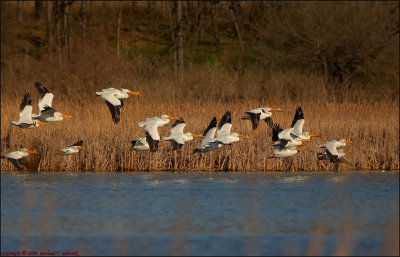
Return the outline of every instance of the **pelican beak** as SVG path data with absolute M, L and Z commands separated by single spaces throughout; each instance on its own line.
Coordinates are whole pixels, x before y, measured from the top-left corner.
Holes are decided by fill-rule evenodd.
M 306 148 L 304 147 L 300 147 L 297 146 L 293 147 L 293 149 L 298 150 L 306 150 Z
M 129 94 L 140 96 L 142 96 L 144 95 L 139 92 L 136 92 L 129 90 L 128 93 Z
M 308 136 L 313 137 L 320 137 L 320 135 L 315 133 L 310 133 L 309 131 Z
M 309 139 L 298 139 L 302 142 L 311 142 L 311 140 Z
M 49 125 L 47 123 L 39 121 L 38 119 L 37 122 L 37 123 L 42 126 L 44 126 Z
M 244 135 L 239 134 L 238 137 L 241 138 L 249 139 L 249 137 Z
M 276 141 L 272 141 L 272 144 L 276 144 L 278 142 Z
M 84 147 L 81 147 L 79 146 L 75 148 L 78 148 L 76 149 L 83 150 L 88 150 Z
M 164 146 L 164 144 L 160 142 L 159 143 L 159 147 Z
M 283 112 L 284 111 L 280 108 L 270 108 L 269 110 L 270 112 L 275 111 Z
M 275 155 L 276 154 L 273 154 L 269 156 L 268 159 L 273 159 Z
M 168 115 L 167 114 L 167 119 L 173 120 L 171 119 L 177 120 L 181 120 L 177 117 L 175 117 Z
M 343 149 L 342 151 L 346 153 L 354 153 L 352 151 Z
M 27 149 L 26 152 L 33 154 L 40 154 L 37 150 L 31 149 Z
M 204 138 L 204 136 L 200 134 L 192 134 L 191 132 L 191 136 L 194 137 Z
M 72 119 L 74 118 L 70 115 L 68 115 L 61 113 L 60 116 L 65 118 Z
M 248 120 L 248 117 L 244 116 L 240 118 L 243 120 Z
M 344 143 L 349 144 L 353 144 L 355 143 L 349 140 L 345 140 Z

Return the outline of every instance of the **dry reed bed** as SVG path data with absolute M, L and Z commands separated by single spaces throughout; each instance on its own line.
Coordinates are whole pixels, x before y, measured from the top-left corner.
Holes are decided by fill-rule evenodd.
M 55 100 L 54 104 L 56 108 L 65 113 L 72 114 L 76 119 L 49 124 L 48 126 L 24 130 L 11 125 L 11 121 L 18 119 L 18 109 L 21 99 L 2 97 L 1 108 L 1 154 L 39 142 L 42 155 L 39 171 L 161 171 L 165 170 L 194 171 L 211 171 L 215 170 L 234 171 L 266 171 L 271 170 L 294 171 L 320 171 L 333 169 L 332 165 L 317 160 L 318 145 L 330 139 L 349 138 L 356 143 L 348 147 L 355 154 L 349 154 L 349 158 L 357 164 L 357 168 L 365 170 L 399 170 L 399 120 L 397 103 L 372 103 L 356 104 L 348 103 L 336 104 L 314 103 L 302 103 L 305 119 L 304 130 L 319 133 L 322 137 L 313 139 L 311 143 L 304 143 L 308 149 L 289 159 L 268 159 L 267 155 L 272 151 L 271 130 L 263 121 L 256 130 L 252 130 L 251 123 L 240 119 L 244 111 L 267 105 L 284 109 L 286 111 L 273 114 L 273 120 L 280 123 L 285 128 L 290 126 L 295 109 L 300 103 L 274 101 L 270 103 L 250 101 L 229 102 L 197 101 L 178 103 L 170 102 L 156 103 L 148 97 L 130 97 L 122 110 L 120 125 L 113 124 L 108 108 L 93 92 L 92 100 L 71 102 Z M 244 139 L 230 147 L 224 147 L 213 152 L 201 155 L 192 153 L 193 149 L 200 144 L 200 140 L 196 139 L 184 145 L 182 149 L 172 153 L 168 142 L 155 153 L 145 152 L 139 153 L 130 150 L 130 140 L 144 136 L 143 129 L 136 124 L 146 118 L 166 114 L 183 117 L 187 124 L 185 132 L 202 133 L 214 115 L 219 120 L 226 110 L 232 110 L 233 131 L 250 136 L 250 140 Z M 88 150 L 77 155 L 65 157 L 60 156 L 58 150 L 77 141 L 83 139 Z M 8 161 L 1 160 L 1 171 L 15 170 Z M 161 138 L 168 135 L 171 123 L 160 129 Z M 37 111 L 35 95 L 33 95 L 34 112 Z M 350 169 L 349 165 L 341 168 Z

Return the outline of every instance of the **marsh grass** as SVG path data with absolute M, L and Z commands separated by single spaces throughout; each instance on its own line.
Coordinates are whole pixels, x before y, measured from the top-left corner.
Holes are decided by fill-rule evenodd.
M 20 98 L 9 98 L 2 96 L 1 109 L 1 138 L 2 154 L 15 150 L 33 143 L 41 142 L 38 147 L 42 157 L 39 167 L 41 171 L 210 171 L 266 171 L 270 170 L 293 171 L 321 171 L 334 168 L 329 164 L 324 165 L 316 159 L 319 145 L 330 139 L 345 138 L 352 139 L 356 143 L 347 147 L 355 154 L 348 154 L 349 159 L 355 163 L 357 167 L 343 166 L 342 169 L 383 170 L 399 169 L 399 151 L 398 147 L 399 133 L 398 106 L 390 103 L 355 104 L 349 103 L 334 104 L 312 103 L 302 103 L 305 119 L 304 130 L 321 134 L 321 138 L 313 138 L 311 143 L 304 143 L 308 149 L 291 158 L 282 160 L 266 158 L 272 150 L 271 129 L 262 121 L 257 129 L 253 130 L 249 121 L 240 120 L 243 112 L 267 104 L 263 102 L 244 101 L 232 102 L 197 101 L 177 103 L 157 103 L 146 97 L 130 97 L 122 109 L 120 125 L 113 124 L 109 111 L 101 99 L 92 94 L 86 101 L 58 101 L 57 94 L 53 105 L 61 111 L 72 115 L 76 118 L 33 129 L 23 129 L 10 125 L 11 121 L 17 119 Z M 197 138 L 185 144 L 181 150 L 172 152 L 168 141 L 156 153 L 144 152 L 139 153 L 130 150 L 130 140 L 144 136 L 143 129 L 136 124 L 146 118 L 166 114 L 183 117 L 187 124 L 185 131 L 196 133 L 202 133 L 211 119 L 215 116 L 219 120 L 227 109 L 232 111 L 233 131 L 248 135 L 250 140 L 242 139 L 241 141 L 206 154 L 192 154 L 193 149 L 202 142 Z M 287 102 L 282 104 L 275 103 L 269 105 L 283 108 L 284 112 L 273 114 L 273 120 L 280 123 L 285 128 L 290 126 L 296 107 L 300 104 Z M 87 150 L 73 156 L 60 156 L 59 150 L 77 141 L 82 139 Z M 159 130 L 162 137 L 168 135 L 172 122 Z M 9 162 L 2 161 L 1 170 L 15 170 Z

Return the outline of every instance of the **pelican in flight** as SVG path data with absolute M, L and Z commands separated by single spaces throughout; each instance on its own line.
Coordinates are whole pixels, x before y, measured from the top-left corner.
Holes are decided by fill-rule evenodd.
M 240 138 L 250 139 L 248 137 L 235 132 L 231 132 L 232 125 L 231 120 L 231 112 L 227 111 L 222 118 L 218 126 L 217 135 L 217 136 L 214 140 L 214 142 L 225 145 L 230 145 L 234 142 L 236 142 L 240 140 Z
M 270 159 L 277 158 L 285 158 L 290 157 L 298 153 L 298 151 L 302 150 L 306 150 L 305 149 L 304 147 L 294 146 L 281 148 L 281 147 L 277 145 L 275 146 L 274 144 L 274 148 L 273 152 L 268 155 L 269 160 Z
M 303 143 L 299 140 L 291 137 L 290 133 L 292 130 L 292 128 L 284 130 L 282 129 L 278 123 L 276 123 L 271 126 L 272 128 L 272 132 L 273 152 L 268 155 L 269 160 L 270 159 L 275 158 L 285 158 L 290 157 L 296 154 L 301 150 L 305 150 L 305 148 L 299 146 Z
M 39 113 L 38 115 L 34 114 L 32 114 L 32 118 L 38 119 L 39 120 L 43 122 L 50 122 L 61 121 L 65 118 L 72 119 L 72 115 L 67 115 L 57 111 L 56 109 L 52 107 L 52 103 L 54 96 L 52 92 L 51 92 L 44 86 L 40 83 L 35 81 L 34 85 L 38 90 L 40 94 L 39 101 L 38 100 Z
M 1 155 L 1 158 L 4 158 L 10 161 L 17 169 L 21 171 L 24 167 L 27 161 L 27 158 L 29 154 L 38 154 L 40 153 L 36 150 L 23 148 L 18 151 L 11 152 L 4 155 Z
M 338 153 L 337 157 L 333 155 L 328 151 L 325 151 L 317 154 L 318 161 L 319 160 L 329 160 L 330 162 L 337 163 L 344 163 L 353 166 L 355 165 L 349 160 L 345 157 L 344 157 L 346 153 L 354 153 L 351 151 L 340 148 L 336 150 L 338 151 Z
M 280 124 L 276 123 L 271 126 L 272 130 L 272 142 L 274 146 L 279 146 L 281 150 L 282 149 L 285 148 L 289 148 L 293 146 L 299 146 L 301 145 L 303 141 L 311 141 L 308 139 L 304 139 L 300 138 L 295 135 L 292 134 L 293 128 L 283 129 L 281 128 Z
M 31 97 L 30 93 L 25 93 L 24 97 L 20 106 L 19 113 L 19 121 L 12 121 L 11 124 L 17 126 L 21 128 L 34 128 L 39 126 L 40 125 L 47 125 L 47 124 L 38 120 L 39 121 L 33 121 L 32 118 L 32 108 L 33 110 L 32 104 Z
M 86 148 L 81 146 L 83 145 L 83 143 L 83 140 L 79 140 L 79 141 L 72 145 L 66 147 L 59 151 L 63 155 L 70 155 L 78 153 L 81 150 L 86 150 Z
M 252 124 L 252 128 L 255 130 L 258 126 L 260 120 L 264 120 L 268 125 L 271 121 L 271 118 L 273 110 L 274 111 L 281 111 L 283 110 L 279 108 L 275 108 L 263 107 L 255 109 L 245 112 L 245 115 L 240 119 L 245 120 L 251 120 Z
M 310 140 L 311 137 L 319 137 L 319 135 L 314 133 L 308 132 L 303 132 L 304 118 L 304 114 L 301 107 L 299 106 L 296 110 L 294 118 L 291 126 L 293 129 L 291 132 L 292 135 L 301 139 L 308 140 L 306 141 Z
M 214 117 L 206 129 L 203 134 L 204 138 L 203 138 L 200 146 L 195 148 L 193 152 L 195 153 L 198 152 L 202 153 L 211 151 L 217 149 L 219 144 L 214 143 L 210 143 L 214 140 L 216 131 L 217 131 L 217 121 L 216 117 Z
M 123 89 L 119 90 L 114 88 L 108 88 L 106 89 L 102 89 L 102 91 L 98 92 L 96 92 L 96 95 L 101 96 L 101 97 L 104 101 L 110 110 L 113 121 L 115 124 L 119 123 L 120 119 L 120 110 L 123 106 L 124 104 L 122 99 L 128 98 L 129 94 L 134 95 L 142 96 L 142 94 L 141 93 L 132 91 L 128 89 Z
M 158 128 L 163 126 L 169 123 L 171 119 L 178 120 L 179 120 L 179 118 L 163 114 L 161 117 L 156 117 L 148 118 L 144 121 L 138 123 L 139 128 L 140 127 L 144 127 L 144 129 L 146 136 L 146 140 L 150 148 L 151 153 L 152 152 L 156 152 L 158 148 L 160 139 L 160 136 L 158 132 Z
M 336 163 L 341 161 L 344 162 L 349 163 L 349 162 L 345 157 L 344 159 L 344 154 L 349 151 L 344 150 L 339 148 L 346 146 L 348 144 L 353 144 L 355 143 L 351 141 L 346 139 L 340 139 L 336 140 L 332 140 L 328 141 L 323 145 L 318 146 L 321 148 L 325 148 L 325 152 L 317 154 L 318 159 L 322 160 L 327 158 L 332 162 Z
M 146 137 L 141 137 L 143 138 L 138 138 L 131 141 L 132 146 L 131 149 L 131 150 L 135 150 L 137 152 L 147 151 L 150 150 L 149 144 L 147 142 Z M 160 142 L 159 145 L 159 147 L 164 145 Z
M 188 133 L 184 133 L 183 131 L 186 124 L 182 118 L 179 118 L 181 119 L 175 121 L 171 128 L 169 137 L 163 137 L 163 139 L 161 140 L 170 141 L 172 146 L 172 151 L 182 148 L 183 144 L 188 141 L 193 140 L 194 137 L 204 137 L 203 135 Z

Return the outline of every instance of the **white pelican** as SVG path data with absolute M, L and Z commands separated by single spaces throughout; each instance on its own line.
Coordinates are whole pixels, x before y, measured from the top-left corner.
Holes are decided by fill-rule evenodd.
M 264 120 L 268 125 L 271 121 L 270 117 L 272 116 L 272 111 L 283 111 L 279 108 L 275 108 L 263 107 L 261 108 L 259 108 L 245 112 L 245 115 L 240 119 L 247 120 L 251 120 L 253 129 L 256 129 L 258 126 L 260 120 Z
M 306 150 L 304 149 L 306 148 L 297 146 L 287 147 L 282 148 L 279 146 L 274 146 L 274 148 L 273 152 L 268 155 L 269 160 L 270 159 L 277 158 L 285 158 L 290 157 L 298 153 L 299 150 Z
M 353 144 L 355 143 L 351 141 L 346 139 L 339 139 L 337 140 L 331 140 L 326 142 L 325 145 L 321 145 L 318 147 L 323 148 L 325 148 L 325 152 L 327 157 L 328 157 L 331 162 L 338 162 L 340 157 L 343 157 L 344 152 L 342 151 L 340 154 L 338 148 L 340 148 L 345 146 L 348 144 Z
M 200 146 L 195 148 L 193 152 L 195 153 L 198 152 L 208 152 L 217 149 L 219 144 L 211 142 L 213 141 L 215 136 L 215 132 L 217 131 L 217 121 L 216 117 L 214 117 L 206 129 L 203 134 L 204 138 L 203 138 Z
M 39 113 L 38 115 L 34 114 L 32 114 L 32 118 L 33 118 L 37 119 L 43 122 L 50 122 L 61 121 L 65 118 L 72 119 L 72 115 L 67 115 L 59 112 L 54 108 L 52 107 L 52 103 L 54 96 L 49 90 L 40 83 L 35 81 L 34 85 L 38 90 L 40 94 L 39 101 L 38 100 Z
M 289 148 L 293 146 L 297 146 L 301 145 L 303 141 L 309 141 L 309 139 L 305 139 L 299 138 L 291 133 L 293 129 L 294 128 L 282 129 L 281 126 L 277 123 L 276 123 L 271 126 L 272 130 L 272 142 L 274 146 L 279 146 L 281 150 L 282 149 L 285 148 Z
M 301 107 L 299 106 L 296 110 L 296 112 L 291 126 L 293 129 L 290 133 L 300 138 L 301 139 L 310 140 L 311 137 L 319 137 L 319 135 L 314 133 L 308 132 L 303 132 L 304 118 L 304 114 Z
M 183 144 L 188 141 L 192 140 L 195 137 L 203 137 L 205 136 L 196 134 L 188 133 L 184 133 L 183 131 L 186 124 L 182 118 L 178 119 L 180 120 L 175 121 L 175 122 L 172 126 L 170 131 L 170 135 L 167 137 L 163 137 L 163 139 L 161 140 L 170 141 L 172 145 L 172 151 L 182 148 Z
M 120 110 L 123 106 L 124 104 L 122 99 L 130 97 L 129 96 L 129 94 L 135 95 L 142 96 L 142 94 L 138 92 L 134 92 L 128 89 L 123 89 L 119 90 L 114 88 L 109 88 L 105 89 L 101 89 L 103 90 L 99 92 L 96 92 L 96 95 L 101 96 L 101 97 L 104 101 L 108 107 L 111 113 L 114 123 L 119 123 L 120 119 Z
M 33 110 L 32 103 L 30 93 L 25 93 L 24 97 L 20 106 L 19 115 L 19 121 L 12 121 L 11 124 L 17 126 L 21 128 L 34 128 L 39 126 L 40 125 L 47 125 L 47 124 L 40 121 L 33 121 L 32 118 L 32 108 Z
M 38 154 L 40 153 L 36 150 L 35 150 L 23 148 L 18 151 L 11 152 L 4 155 L 1 155 L 1 158 L 4 158 L 8 160 L 19 170 L 23 170 L 24 166 L 25 165 L 27 160 L 26 157 L 30 154 Z
M 346 163 L 346 164 L 354 166 L 354 164 L 345 157 L 345 153 L 354 153 L 351 151 L 347 150 L 339 148 L 338 150 L 337 148 L 338 153 L 337 158 L 328 151 L 322 152 L 317 154 L 318 161 L 319 160 L 328 160 L 331 162 L 333 162 Z
M 140 122 L 138 124 L 139 127 L 144 127 L 144 129 L 146 136 L 146 140 L 149 145 L 151 153 L 157 151 L 159 145 L 160 137 L 158 132 L 158 128 L 163 126 L 169 123 L 171 119 L 179 120 L 179 118 L 173 117 L 165 114 L 160 117 L 157 117 L 147 118 L 146 121 Z
M 231 132 L 232 125 L 231 120 L 231 112 L 227 111 L 222 118 L 218 126 L 217 135 L 217 137 L 212 141 L 209 143 L 217 143 L 221 145 L 231 145 L 232 143 L 240 140 L 240 138 L 244 138 L 249 139 L 249 137 L 240 134 L 235 132 Z
M 149 144 L 147 142 L 146 137 L 141 137 L 143 138 L 138 138 L 131 141 L 132 146 L 131 149 L 131 150 L 135 150 L 137 152 L 147 151 L 150 150 Z M 159 145 L 159 147 L 164 145 L 160 142 Z
M 78 153 L 81 150 L 86 150 L 86 148 L 81 146 L 83 145 L 83 143 L 83 140 L 79 140 L 79 141 L 72 145 L 66 147 L 59 151 L 63 155 L 70 155 Z

